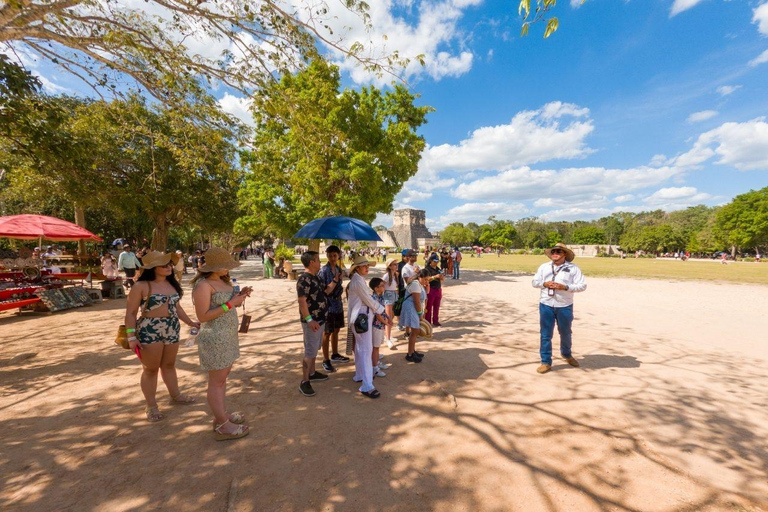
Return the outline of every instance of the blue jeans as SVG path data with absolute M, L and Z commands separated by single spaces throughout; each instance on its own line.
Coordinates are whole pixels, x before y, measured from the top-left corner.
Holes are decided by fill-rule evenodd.
M 556 323 L 560 337 L 560 352 L 562 356 L 567 358 L 571 356 L 572 338 L 573 305 L 565 307 L 557 308 L 539 303 L 540 323 L 540 355 L 542 364 L 552 365 L 552 339 L 555 325 Z
M 456 261 L 455 261 L 453 265 L 453 279 L 459 279 L 460 277 L 460 262 Z

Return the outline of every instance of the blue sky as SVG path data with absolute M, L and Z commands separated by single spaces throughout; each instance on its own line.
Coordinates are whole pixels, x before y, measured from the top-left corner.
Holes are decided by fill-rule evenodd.
M 720 205 L 740 193 L 767 186 L 768 153 L 768 1 L 720 0 L 588 0 L 583 4 L 561 0 L 553 13 L 560 18 L 560 28 L 550 39 L 542 39 L 543 25 L 531 27 L 529 36 L 521 38 L 516 4 L 509 0 L 370 0 L 373 31 L 367 34 L 356 18 L 331 3 L 337 17 L 331 21 L 335 34 L 345 33 L 348 40 L 372 41 L 377 51 L 399 50 L 403 56 L 426 55 L 426 67 L 414 63 L 403 71 L 412 90 L 420 96 L 419 103 L 436 108 L 421 131 L 428 143 L 417 173 L 398 196 L 394 206 L 426 209 L 429 228 L 439 229 L 451 222 L 483 222 L 491 215 L 510 220 L 536 215 L 548 220 L 591 220 L 617 211 L 672 210 L 697 204 Z M 50 92 L 84 91 L 81 85 L 49 65 L 28 58 L 25 63 L 42 77 Z M 345 86 L 387 83 L 330 53 L 345 72 Z M 246 116 L 245 99 L 214 90 L 225 110 Z M 392 218 L 382 212 L 375 223 L 390 225 Z

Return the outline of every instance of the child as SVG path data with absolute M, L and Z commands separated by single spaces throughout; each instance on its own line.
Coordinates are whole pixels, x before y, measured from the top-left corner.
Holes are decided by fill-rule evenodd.
M 372 360 L 374 376 L 380 377 L 384 377 L 387 375 L 382 371 L 390 367 L 380 359 L 379 352 L 381 344 L 384 339 L 384 330 L 386 325 L 374 317 L 372 333 L 372 343 L 373 347 L 372 354 Z M 379 278 L 372 278 L 369 283 L 369 287 L 373 290 L 373 299 L 384 306 L 384 294 L 386 287 L 385 282 Z M 385 312 L 382 316 L 389 323 L 389 317 Z

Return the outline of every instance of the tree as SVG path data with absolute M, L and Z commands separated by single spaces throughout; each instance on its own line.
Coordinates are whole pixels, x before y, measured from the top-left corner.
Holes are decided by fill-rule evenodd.
M 518 14 L 523 17 L 523 22 L 521 32 L 521 36 L 526 36 L 529 31 L 529 26 L 540 22 L 547 23 L 542 37 L 547 38 L 555 32 L 559 26 L 559 20 L 555 17 L 547 16 L 556 4 L 556 0 L 536 0 L 536 7 L 534 11 L 531 10 L 531 0 L 520 0 L 519 5 Z M 582 4 L 586 0 L 581 0 Z
M 247 171 L 240 199 L 247 213 L 237 224 L 266 227 L 279 237 L 289 237 L 303 224 L 315 218 L 330 215 L 345 215 L 372 222 L 378 212 L 391 212 L 394 198 L 408 179 L 415 174 L 425 142 L 416 132 L 432 108 L 414 106 L 415 97 L 400 85 L 385 94 L 373 87 L 340 91 L 339 69 L 319 59 L 297 74 L 285 76 L 255 100 L 256 122 L 252 150 L 244 152 L 243 164 Z
M 597 227 L 595 226 L 587 225 L 574 229 L 572 237 L 572 243 L 577 244 L 583 244 L 594 245 L 605 244 L 606 242 L 605 232 Z
M 736 196 L 730 203 L 724 206 L 716 213 L 715 230 L 724 238 L 727 243 L 737 248 L 751 248 L 758 252 L 768 245 L 768 187 Z
M 461 223 L 453 223 L 444 228 L 440 233 L 440 241 L 451 246 L 460 247 L 470 245 L 474 239 L 474 232 L 470 229 L 466 227 Z
M 487 246 L 499 248 L 511 248 L 514 244 L 517 234 L 515 227 L 511 221 L 497 220 L 493 216 L 489 218 L 489 224 L 484 225 L 484 228 L 479 238 L 483 246 Z
M 518 238 L 526 249 L 537 248 L 544 248 L 549 246 L 548 241 L 547 226 L 536 217 L 526 217 L 515 222 L 515 226 L 518 234 Z M 557 235 L 558 240 L 559 242 L 559 235 Z
M 249 95 L 273 81 L 274 74 L 283 75 L 300 68 L 316 55 L 315 44 L 319 41 L 379 74 L 408 63 L 396 53 L 379 58 L 358 42 L 347 43 L 332 33 L 328 23 L 332 15 L 323 4 L 299 3 L 292 9 L 288 4 L 269 2 L 254 3 L 249 0 L 206 1 L 192 0 L 146 0 L 135 7 L 115 0 L 63 0 L 59 1 L 13 0 L 0 3 L 0 44 L 22 46 L 83 80 L 97 91 L 115 92 L 121 76 L 128 75 L 161 102 L 185 109 L 187 114 L 196 115 L 201 104 L 211 105 L 212 99 L 204 92 L 207 86 L 222 84 Z M 343 5 L 370 27 L 367 4 L 361 0 L 347 0 Z M 206 39 L 212 41 L 203 52 L 193 52 L 194 44 Z

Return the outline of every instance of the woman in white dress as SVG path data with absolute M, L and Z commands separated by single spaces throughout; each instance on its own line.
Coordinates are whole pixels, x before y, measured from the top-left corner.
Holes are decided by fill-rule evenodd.
M 105 252 L 101 259 L 101 266 L 103 275 L 108 278 L 116 278 L 117 274 L 116 263 L 114 258 L 110 252 Z

